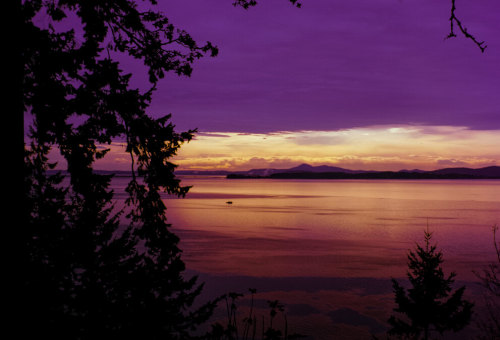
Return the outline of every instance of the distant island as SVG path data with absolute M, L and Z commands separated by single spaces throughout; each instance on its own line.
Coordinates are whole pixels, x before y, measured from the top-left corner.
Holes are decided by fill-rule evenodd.
M 428 171 L 416 169 L 411 170 L 387 171 L 352 170 L 343 168 L 323 165 L 321 166 L 312 166 L 307 164 L 303 164 L 296 167 L 285 169 L 266 168 L 243 171 L 215 170 L 179 170 L 174 173 L 179 176 L 224 176 L 229 179 L 267 178 L 276 179 L 500 179 L 500 166 L 492 166 L 476 169 L 460 167 L 461 168 L 445 168 L 436 170 Z M 111 175 L 115 177 L 131 177 L 131 171 L 111 170 L 96 170 L 95 172 L 102 175 Z M 60 173 L 67 174 L 65 170 L 48 170 L 50 174 Z
M 307 164 L 303 164 L 296 167 L 285 169 L 276 169 L 270 168 L 258 169 L 254 169 L 246 171 L 225 171 L 227 170 L 200 171 L 186 170 L 176 171 L 176 175 L 212 175 L 225 176 L 229 179 L 265 178 L 278 179 L 500 179 L 500 166 L 491 166 L 477 169 L 467 168 L 446 168 L 430 171 L 418 170 L 420 169 L 393 171 L 379 171 L 353 170 L 337 167 L 323 165 L 321 166 L 312 166 Z

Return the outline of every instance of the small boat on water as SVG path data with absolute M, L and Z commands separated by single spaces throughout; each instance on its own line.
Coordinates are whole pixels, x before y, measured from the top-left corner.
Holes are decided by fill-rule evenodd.
M 229 205 L 234 203 L 231 201 L 227 201 L 226 204 L 230 204 Z

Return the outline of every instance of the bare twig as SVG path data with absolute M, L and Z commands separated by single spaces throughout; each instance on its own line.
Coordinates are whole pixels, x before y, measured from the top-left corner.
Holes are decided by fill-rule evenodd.
M 472 35 L 468 32 L 466 27 L 463 26 L 461 21 L 458 18 L 455 13 L 456 8 L 455 4 L 455 0 L 451 0 L 451 15 L 449 21 L 450 19 L 450 32 L 446 39 L 455 37 L 457 36 L 455 33 L 454 28 L 454 24 L 456 24 L 464 35 L 467 38 L 471 39 L 480 49 L 483 54 L 485 50 L 487 46 L 488 45 L 482 45 L 486 42 L 482 41 L 479 41 Z

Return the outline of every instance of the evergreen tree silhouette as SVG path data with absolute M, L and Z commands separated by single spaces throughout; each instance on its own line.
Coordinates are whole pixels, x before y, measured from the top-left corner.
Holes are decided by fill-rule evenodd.
M 389 331 L 389 335 L 396 335 L 416 339 L 429 339 L 431 332 L 435 331 L 441 334 L 446 331 L 451 330 L 456 332 L 462 329 L 470 322 L 473 304 L 462 298 L 466 286 L 464 286 L 452 292 L 452 286 L 456 274 L 452 272 L 447 278 L 441 266 L 443 262 L 443 253 L 436 250 L 436 245 L 430 245 L 432 234 L 428 230 L 424 232 L 425 246 L 416 245 L 415 251 L 409 251 L 408 258 L 408 277 L 411 287 L 407 290 L 394 279 L 392 279 L 397 307 L 393 310 L 398 313 L 390 317 L 389 323 L 392 327 Z
M 175 165 L 168 161 L 183 143 L 190 140 L 195 130 L 177 133 L 169 121 L 170 115 L 152 119 L 146 112 L 157 83 L 169 71 L 183 76 L 191 73 L 191 63 L 205 55 L 217 55 L 217 48 L 208 43 L 200 47 L 185 31 L 175 28 L 162 13 L 152 10 L 140 11 L 134 1 L 97 1 L 79 0 L 57 1 L 27 0 L 21 4 L 23 36 L 20 40 L 24 65 L 23 86 L 23 102 L 25 114 L 30 114 L 33 120 L 29 135 L 31 142 L 25 149 L 23 230 L 21 306 L 24 327 L 18 330 L 22 339 L 31 336 L 55 339 L 143 338 L 148 339 L 189 339 L 196 328 L 208 319 L 217 301 L 192 309 L 193 303 L 203 287 L 194 278 L 186 279 L 177 236 L 171 232 L 165 216 L 166 208 L 160 196 L 162 191 L 181 197 L 188 191 L 174 175 Z M 109 188 L 111 176 L 97 174 L 93 168 L 95 161 L 105 156 L 109 150 L 102 147 L 116 139 L 124 140 L 131 157 L 132 179 L 127 187 L 128 198 L 124 209 L 118 209 L 113 202 L 113 191 Z M 130 74 L 124 74 L 113 56 L 122 52 L 143 61 L 152 87 L 143 92 L 129 86 Z M 48 162 L 48 153 L 54 148 L 59 151 L 67 163 L 68 178 L 49 172 L 55 165 Z

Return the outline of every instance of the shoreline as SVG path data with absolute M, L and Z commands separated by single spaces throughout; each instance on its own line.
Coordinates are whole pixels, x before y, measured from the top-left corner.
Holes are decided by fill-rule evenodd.
M 411 180 L 420 179 L 424 180 L 433 179 L 446 179 L 457 180 L 461 179 L 468 180 L 482 180 L 500 179 L 500 176 L 482 176 L 466 174 L 445 174 L 425 173 L 403 172 L 390 172 L 356 173 L 327 172 L 317 173 L 307 172 L 309 173 L 276 173 L 266 176 L 258 175 L 236 174 L 230 174 L 226 175 L 226 179 L 314 179 L 363 179 L 361 180 L 371 179 L 375 180 L 380 179 L 385 180 L 389 179 L 398 180 Z

